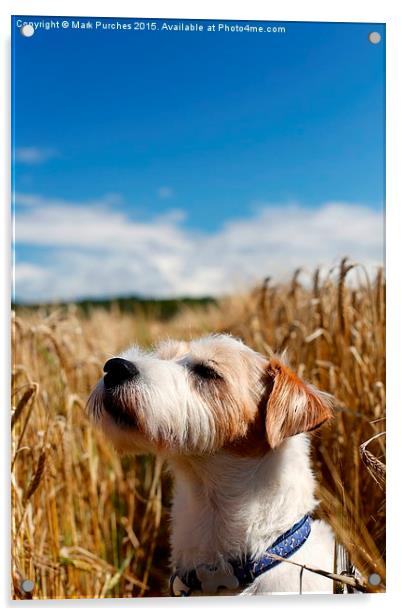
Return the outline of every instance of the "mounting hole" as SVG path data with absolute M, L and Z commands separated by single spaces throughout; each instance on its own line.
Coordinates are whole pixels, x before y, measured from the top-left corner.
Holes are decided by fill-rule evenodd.
M 30 24 L 24 24 L 20 29 L 21 34 L 25 37 L 31 37 L 34 35 L 35 31 L 34 27 Z
M 373 573 L 369 575 L 368 580 L 369 584 L 373 586 L 377 586 L 380 584 L 381 580 L 381 579 L 380 575 L 376 573 Z
M 368 38 L 370 42 L 371 43 L 375 45 L 376 44 L 377 44 L 381 41 L 381 37 L 380 33 L 374 31 L 369 33 Z
M 21 586 L 22 590 L 26 593 L 30 593 L 33 591 L 34 587 L 34 583 L 32 580 L 26 579 L 22 581 Z

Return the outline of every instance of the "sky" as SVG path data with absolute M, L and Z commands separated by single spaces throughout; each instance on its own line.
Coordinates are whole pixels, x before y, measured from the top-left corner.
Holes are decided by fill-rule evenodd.
M 63 19 L 26 16 L 13 19 L 13 209 L 15 220 L 15 300 L 30 302 L 124 295 L 155 297 L 218 295 L 240 289 L 270 275 L 282 281 L 298 266 L 310 271 L 317 266 L 330 267 L 345 255 L 371 267 L 383 262 L 383 212 L 385 196 L 385 25 L 359 24 L 248 22 L 264 28 L 281 25 L 286 32 L 217 32 L 218 21 L 189 20 L 140 20 L 146 24 L 156 21 L 156 30 L 134 30 L 135 19 L 99 19 L 101 27 L 95 28 L 97 18 L 79 19 L 93 28 L 75 29 L 69 17 L 67 28 L 60 27 Z M 163 24 L 191 23 L 205 26 L 203 32 L 170 31 Z M 33 37 L 21 36 L 20 25 L 26 20 L 36 27 Z M 370 44 L 368 33 L 380 32 L 381 43 Z M 60 26 L 47 30 L 39 24 L 51 19 Z M 118 23 L 131 25 L 131 29 L 110 29 Z M 247 23 L 225 21 L 228 27 Z

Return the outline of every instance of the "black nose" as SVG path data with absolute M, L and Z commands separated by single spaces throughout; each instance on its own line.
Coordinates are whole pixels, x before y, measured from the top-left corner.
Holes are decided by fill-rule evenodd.
M 113 358 L 106 362 L 103 369 L 105 373 L 104 379 L 104 383 L 107 388 L 113 387 L 121 384 L 129 380 L 139 374 L 139 372 L 135 365 L 131 362 L 122 358 Z

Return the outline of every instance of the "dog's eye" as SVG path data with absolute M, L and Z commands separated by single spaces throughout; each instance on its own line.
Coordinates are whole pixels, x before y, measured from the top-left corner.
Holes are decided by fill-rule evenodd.
M 207 380 L 218 379 L 222 377 L 218 374 L 215 370 L 209 366 L 205 364 L 194 364 L 191 368 L 192 373 L 201 378 Z

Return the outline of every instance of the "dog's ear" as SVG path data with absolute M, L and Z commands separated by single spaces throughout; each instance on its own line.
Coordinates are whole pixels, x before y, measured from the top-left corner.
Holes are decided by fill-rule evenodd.
M 312 431 L 320 426 L 327 420 L 332 417 L 332 407 L 331 396 L 318 391 L 312 386 L 305 383 L 282 362 L 273 358 L 269 363 L 266 370 L 267 384 L 266 401 L 266 435 L 271 448 L 277 448 L 285 438 L 304 432 Z

